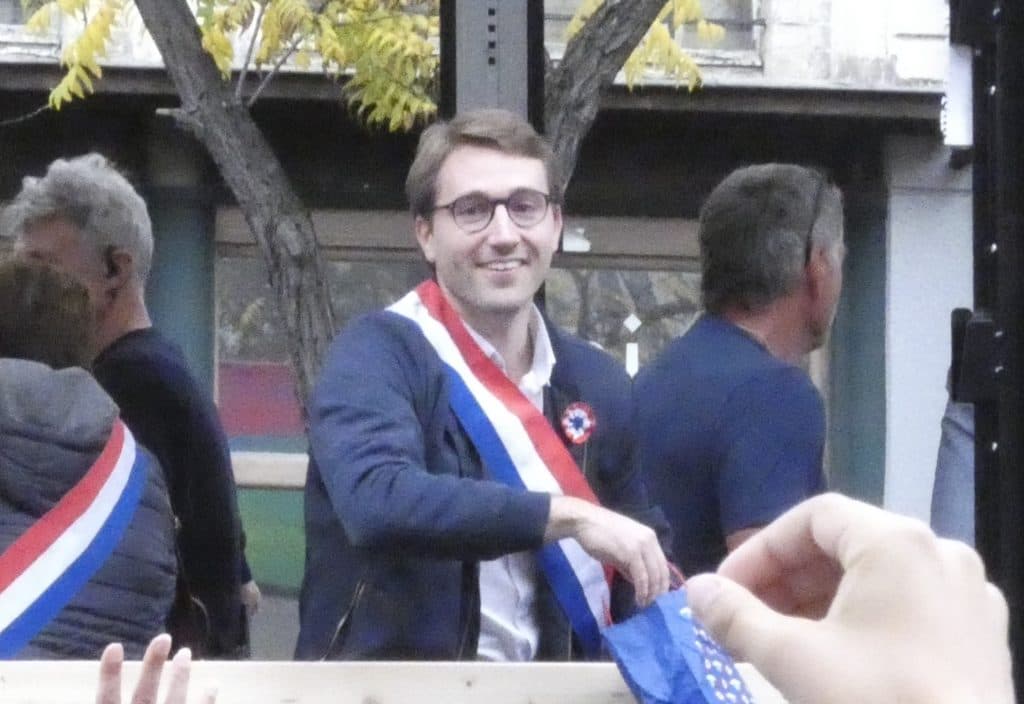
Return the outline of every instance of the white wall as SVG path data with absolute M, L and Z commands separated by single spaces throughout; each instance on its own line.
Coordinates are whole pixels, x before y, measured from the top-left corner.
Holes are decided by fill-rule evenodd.
M 886 335 L 886 456 L 885 507 L 928 520 L 941 418 L 946 400 L 945 382 L 950 353 L 950 311 L 956 307 L 972 307 L 972 210 L 970 167 L 955 171 L 948 166 L 949 152 L 938 137 L 900 137 L 891 139 L 885 148 L 889 194 Z

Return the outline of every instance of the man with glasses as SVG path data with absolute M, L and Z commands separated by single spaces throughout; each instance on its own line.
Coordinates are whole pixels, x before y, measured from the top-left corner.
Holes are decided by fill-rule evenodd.
M 309 405 L 311 458 L 305 494 L 307 555 L 300 605 L 299 658 L 532 660 L 598 656 L 601 629 L 612 618 L 651 601 L 669 587 L 669 569 L 655 530 L 664 524 L 642 485 L 629 430 L 629 383 L 621 366 L 598 350 L 549 324 L 532 302 L 551 264 L 562 226 L 562 182 L 548 144 L 524 121 L 505 111 L 487 110 L 463 114 L 425 129 L 406 182 L 417 242 L 435 275 L 389 308 L 352 322 L 335 340 Z
M 835 313 L 841 287 L 844 252 L 842 201 L 840 191 L 817 171 L 793 165 L 767 164 L 737 169 L 715 188 L 702 209 L 699 228 L 704 314 L 637 377 L 635 391 L 637 432 L 645 478 L 672 527 L 674 555 L 686 575 L 713 570 L 726 554 L 793 505 L 823 490 L 822 458 L 825 436 L 825 417 L 821 398 L 802 366 L 807 354 L 823 344 Z

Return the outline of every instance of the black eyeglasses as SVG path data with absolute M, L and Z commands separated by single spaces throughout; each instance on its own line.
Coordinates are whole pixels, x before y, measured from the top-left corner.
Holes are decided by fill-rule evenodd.
M 471 234 L 479 232 L 488 226 L 492 220 L 497 206 L 502 204 L 512 222 L 520 227 L 527 228 L 538 224 L 544 217 L 552 200 L 548 194 L 533 189 L 521 188 L 513 191 L 504 199 L 493 199 L 481 192 L 473 192 L 456 198 L 449 203 L 435 206 L 431 212 L 442 209 L 448 209 L 457 227 Z

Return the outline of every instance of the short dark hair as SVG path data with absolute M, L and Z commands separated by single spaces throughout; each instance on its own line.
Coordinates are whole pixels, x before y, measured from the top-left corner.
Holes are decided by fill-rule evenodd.
M 0 262 L 0 357 L 30 360 L 43 363 L 55 369 L 89 365 L 93 330 L 93 312 L 87 289 L 71 276 L 38 262 L 12 260 Z
M 415 157 L 406 178 L 406 193 L 413 215 L 427 216 L 435 207 L 437 176 L 445 159 L 460 145 L 473 145 L 490 148 L 506 154 L 538 159 L 543 162 L 547 176 L 550 200 L 555 203 L 561 203 L 564 187 L 564 180 L 559 172 L 551 146 L 545 138 L 536 132 L 530 123 L 512 112 L 498 109 L 481 109 L 458 114 L 449 121 L 439 121 L 426 128 L 420 136 Z
M 728 175 L 713 191 L 702 208 L 698 234 L 702 269 L 702 294 L 704 307 L 714 314 L 731 307 L 756 310 L 789 293 L 798 282 L 813 246 L 831 246 L 842 239 L 842 198 L 839 189 L 820 171 L 792 164 L 769 163 L 741 168 Z

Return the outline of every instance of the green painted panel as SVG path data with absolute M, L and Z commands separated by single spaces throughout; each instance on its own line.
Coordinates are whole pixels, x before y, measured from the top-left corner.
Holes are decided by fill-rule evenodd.
M 212 391 L 214 374 L 214 256 L 212 220 L 209 207 L 170 189 L 157 190 L 146 194 L 154 230 L 154 248 L 153 265 L 147 287 L 146 300 L 154 325 L 182 348 L 191 371 L 203 387 Z
M 829 437 L 830 449 L 830 485 L 832 489 L 880 505 L 884 494 L 885 448 L 886 437 L 885 384 L 885 352 L 886 208 L 885 193 L 874 188 L 849 189 L 846 194 L 846 233 L 847 255 L 844 267 L 844 287 L 831 340 Z
M 247 541 L 246 555 L 255 580 L 262 588 L 274 593 L 297 594 L 302 578 L 305 550 L 303 512 L 303 491 L 294 490 L 238 489 L 238 500 Z

